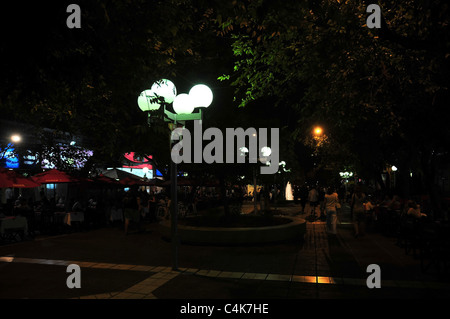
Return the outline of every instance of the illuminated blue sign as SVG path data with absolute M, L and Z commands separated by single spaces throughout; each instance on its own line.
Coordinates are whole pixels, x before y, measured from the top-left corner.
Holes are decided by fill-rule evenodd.
M 19 168 L 19 160 L 18 156 L 14 153 L 14 149 L 12 144 L 8 144 L 8 145 L 5 150 L 0 149 L 0 159 L 4 159 L 5 167 L 8 168 Z

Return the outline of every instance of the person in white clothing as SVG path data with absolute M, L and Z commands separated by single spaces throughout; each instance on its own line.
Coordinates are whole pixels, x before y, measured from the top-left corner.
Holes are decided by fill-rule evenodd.
M 313 186 L 309 192 L 308 195 L 308 199 L 311 210 L 311 218 L 315 219 L 316 217 L 315 213 L 316 211 L 316 207 L 318 203 L 318 192 L 314 186 Z
M 324 203 L 326 214 L 326 220 L 327 232 L 330 234 L 336 235 L 337 233 L 336 229 L 337 223 L 337 212 L 336 207 L 338 206 L 339 202 L 338 196 L 336 192 L 334 192 L 330 187 L 324 197 Z

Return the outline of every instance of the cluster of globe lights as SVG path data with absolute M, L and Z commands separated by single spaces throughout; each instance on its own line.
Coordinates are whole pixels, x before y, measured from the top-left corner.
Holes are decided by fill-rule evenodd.
M 348 178 L 353 176 L 353 172 L 340 172 L 339 175 L 343 178 Z
M 201 84 L 196 85 L 191 88 L 188 94 L 184 93 L 177 95 L 177 91 L 174 83 L 167 79 L 163 79 L 153 83 L 151 88 L 143 91 L 138 98 L 138 106 L 143 111 L 148 111 L 159 110 L 161 103 L 161 98 L 163 99 L 164 103 L 171 104 L 173 103 L 173 109 L 178 114 L 191 114 L 196 107 L 207 107 L 212 103 L 213 97 L 212 91 L 208 86 Z

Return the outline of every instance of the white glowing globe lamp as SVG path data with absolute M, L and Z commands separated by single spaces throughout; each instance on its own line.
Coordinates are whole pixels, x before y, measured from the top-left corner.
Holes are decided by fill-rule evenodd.
M 249 152 L 248 148 L 244 147 L 240 147 L 239 149 L 241 153 L 240 152 L 240 156 L 245 156 L 247 152 L 248 153 Z
M 151 90 L 158 97 L 163 97 L 165 102 L 169 104 L 173 102 L 175 98 L 177 92 L 174 83 L 169 80 L 165 79 L 163 79 L 153 83 Z
M 195 107 L 193 102 L 191 96 L 185 93 L 183 93 L 176 96 L 173 102 L 173 107 L 174 111 L 178 114 L 191 114 L 194 110 Z
M 210 88 L 207 86 L 203 84 L 199 84 L 194 86 L 193 86 L 189 92 L 189 96 L 191 96 L 195 107 L 208 107 L 212 102 L 213 98 L 213 94 Z
M 144 90 L 139 96 L 137 102 L 140 109 L 145 112 L 145 111 L 149 111 L 156 110 L 160 108 L 160 104 L 157 102 L 156 97 L 152 91 L 150 90 Z
M 271 152 L 271 148 L 266 146 L 262 148 L 261 151 L 262 156 L 266 157 L 269 156 L 270 156 Z

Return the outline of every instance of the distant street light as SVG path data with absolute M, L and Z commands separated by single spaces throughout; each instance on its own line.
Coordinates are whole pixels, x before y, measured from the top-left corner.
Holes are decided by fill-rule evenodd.
M 142 171 L 143 170 L 144 177 L 147 178 L 147 173 L 149 172 L 149 168 L 147 167 L 143 167 Z
M 321 135 L 323 133 L 323 129 L 322 128 L 318 126 L 319 127 L 315 127 L 314 130 L 314 134 L 317 136 Z
M 261 151 L 262 156 L 266 157 L 270 156 L 271 152 L 271 148 L 266 146 L 262 148 Z
M 15 134 L 11 136 L 11 141 L 15 143 L 17 143 L 21 142 L 22 139 L 20 135 L 16 134 Z
M 184 121 L 189 120 L 202 120 L 202 108 L 207 108 L 212 102 L 213 98 L 213 94 L 209 87 L 203 84 L 196 85 L 192 87 L 188 94 L 184 93 L 177 95 L 177 91 L 175 85 L 170 80 L 164 79 L 154 82 L 151 89 L 142 91 L 136 102 L 141 110 L 148 113 L 148 123 L 151 124 L 151 120 L 163 119 L 158 116 L 151 118 L 152 113 L 160 109 L 162 104 L 164 107 L 164 121 L 169 123 L 169 127 L 173 129 L 177 128 L 177 124 L 179 123 L 184 125 Z M 173 254 L 173 270 L 178 270 L 178 236 L 177 225 L 178 211 L 177 188 L 177 165 L 172 159 L 171 168 L 171 203 L 172 201 L 171 214 L 172 242 Z M 175 113 L 170 112 L 166 108 L 167 104 L 171 104 Z M 198 113 L 193 113 L 196 107 L 200 109 Z

